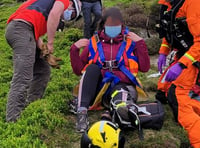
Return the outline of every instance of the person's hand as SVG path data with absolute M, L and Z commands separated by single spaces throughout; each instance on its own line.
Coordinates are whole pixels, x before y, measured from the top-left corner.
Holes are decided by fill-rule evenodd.
M 166 55 L 162 54 L 159 54 L 158 63 L 157 62 L 158 66 L 158 69 L 161 74 L 163 73 L 163 69 L 162 69 L 165 65 L 166 67 Z
M 53 47 L 53 43 L 47 43 L 47 47 L 50 54 L 52 54 L 54 49 Z
M 127 36 L 129 38 L 133 41 L 136 42 L 140 40 L 141 40 L 143 39 L 136 34 L 132 32 L 129 32 Z
M 80 48 L 85 47 L 89 45 L 89 40 L 87 39 L 82 39 L 78 40 L 78 41 L 74 43 L 76 47 L 80 49 Z
M 177 63 L 171 67 L 168 71 L 166 75 L 166 76 L 165 80 L 169 82 L 176 80 L 179 75 L 181 74 L 182 70 L 182 68 L 179 63 Z
M 37 47 L 41 49 L 43 44 L 44 44 L 42 39 L 40 37 L 37 42 Z

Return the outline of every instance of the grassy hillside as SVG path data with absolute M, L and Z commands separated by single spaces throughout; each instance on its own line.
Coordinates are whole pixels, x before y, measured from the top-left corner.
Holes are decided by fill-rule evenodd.
M 55 55 L 62 58 L 63 60 L 60 70 L 52 69 L 51 80 L 46 91 L 43 99 L 36 101 L 28 106 L 23 112 L 20 119 L 15 123 L 6 123 L 5 120 L 7 97 L 12 76 L 12 49 L 7 44 L 4 37 L 4 32 L 6 25 L 6 21 L 10 14 L 11 14 L 16 10 L 19 5 L 13 0 L 1 0 L 0 5 L 0 148 L 9 148 L 14 147 L 21 148 L 36 147 L 36 148 L 43 147 L 53 147 L 78 148 L 81 134 L 75 133 L 74 127 L 76 118 L 68 112 L 67 101 L 72 97 L 71 93 L 73 86 L 77 83 L 79 78 L 73 74 L 70 63 L 69 54 L 69 49 L 73 42 L 82 37 L 82 30 L 69 27 L 62 32 L 57 33 L 55 44 Z M 185 131 L 173 121 L 173 117 L 169 107 L 165 104 L 166 115 L 163 127 L 160 131 L 148 130 L 144 130 L 144 134 L 145 140 L 141 142 L 138 138 L 137 131 L 126 133 L 126 140 L 127 138 L 126 147 L 129 148 L 137 147 L 143 148 L 147 148 L 151 147 L 156 148 L 161 148 L 165 147 L 176 148 L 180 147 L 182 143 L 188 143 Z M 149 100 L 154 100 L 154 91 L 156 87 L 157 78 L 151 79 L 147 79 L 147 75 L 156 72 L 156 67 L 152 66 L 151 70 L 146 74 L 140 74 L 141 79 L 145 87 L 149 92 Z M 151 0 L 147 2 L 144 0 L 116 0 L 110 1 L 106 0 L 102 3 L 107 6 L 113 6 L 120 3 L 121 4 L 127 5 L 134 2 L 144 5 L 148 13 L 150 6 L 156 1 Z M 93 111 L 89 113 L 89 119 L 92 123 L 99 120 L 100 111 Z

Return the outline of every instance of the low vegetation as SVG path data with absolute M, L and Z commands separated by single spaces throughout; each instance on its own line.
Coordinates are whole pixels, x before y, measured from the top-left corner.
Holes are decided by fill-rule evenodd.
M 79 28 L 75 28 L 73 24 L 71 24 L 62 32 L 58 32 L 56 36 L 55 47 L 55 55 L 62 58 L 64 62 L 61 62 L 61 69 L 52 69 L 51 80 L 43 98 L 30 104 L 23 112 L 19 120 L 15 123 L 8 123 L 5 121 L 7 97 L 12 76 L 12 50 L 5 41 L 4 34 L 7 18 L 16 10 L 19 5 L 13 0 L 1 0 L 0 5 L 0 82 L 0 148 L 7 148 L 15 147 L 19 148 L 34 147 L 38 148 L 49 147 L 78 148 L 80 141 L 80 135 L 74 131 L 75 116 L 69 113 L 67 103 L 72 97 L 71 93 L 74 85 L 78 82 L 79 77 L 74 75 L 71 68 L 69 56 L 69 50 L 71 45 L 77 40 L 82 37 L 83 31 Z M 151 147 L 154 148 L 161 148 L 166 147 L 175 148 L 187 146 L 189 142 L 185 132 L 178 124 L 174 122 L 172 113 L 168 105 L 164 105 L 166 113 L 165 120 L 163 127 L 160 131 L 156 131 L 149 129 L 144 129 L 144 136 L 145 140 L 141 141 L 139 139 L 136 131 L 131 131 L 125 134 L 126 138 L 126 148 L 147 148 Z M 153 4 L 155 4 L 155 0 L 145 1 L 147 0 L 116 0 L 110 1 L 106 0 L 102 2 L 104 6 L 114 6 L 118 4 L 122 4 L 123 12 L 130 15 L 134 14 L 133 18 L 126 16 L 126 23 L 134 30 L 140 29 L 139 34 L 144 34 L 145 24 L 145 21 L 148 11 L 151 10 Z M 150 94 L 148 99 L 153 101 L 156 88 L 156 83 L 158 79 L 156 78 L 151 79 L 147 78 L 148 75 L 157 72 L 157 68 L 153 66 L 147 74 L 138 74 L 143 83 L 146 91 Z M 158 39 L 156 35 L 148 44 L 148 47 L 154 50 L 150 54 L 155 54 L 158 50 L 160 41 Z M 99 120 L 100 111 L 91 111 L 89 114 L 89 119 L 91 124 Z M 133 23 L 137 21 L 137 25 Z M 147 38 L 146 35 L 143 36 Z

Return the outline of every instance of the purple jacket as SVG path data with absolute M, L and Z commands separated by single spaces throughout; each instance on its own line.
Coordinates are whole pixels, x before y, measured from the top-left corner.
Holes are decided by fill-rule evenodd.
M 99 37 L 100 40 L 102 44 L 105 57 L 105 60 L 111 60 L 115 60 L 117 54 L 123 40 L 123 35 L 121 34 L 114 38 L 113 37 L 113 41 L 111 44 L 111 38 L 105 35 L 105 33 L 103 31 L 98 33 Z M 88 64 L 88 59 L 89 51 L 88 47 L 85 47 L 80 55 L 79 56 L 80 49 L 79 49 L 73 44 L 71 47 L 70 52 L 71 64 L 73 71 L 76 75 L 81 75 L 81 71 L 82 71 L 86 64 Z M 150 61 L 147 48 L 145 43 L 144 40 L 141 40 L 137 42 L 136 43 L 134 51 L 134 55 L 138 58 L 139 70 L 139 71 L 143 72 L 147 72 L 149 70 L 150 66 Z M 119 69 L 113 69 L 113 74 L 114 74 L 121 79 L 119 80 L 126 83 L 131 83 L 131 82 L 127 76 L 122 73 Z M 109 70 L 101 69 L 102 74 L 104 77 L 105 72 Z M 111 52 L 112 53 L 112 57 L 111 54 Z M 111 51 L 112 48 L 112 52 Z

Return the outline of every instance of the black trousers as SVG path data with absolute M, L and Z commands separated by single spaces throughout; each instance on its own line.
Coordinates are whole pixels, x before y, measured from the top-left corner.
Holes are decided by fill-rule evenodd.
M 97 95 L 100 90 L 100 85 L 103 79 L 100 68 L 96 65 L 94 64 L 92 64 L 87 67 L 86 71 L 83 75 L 80 81 L 79 91 L 78 102 L 78 107 L 84 107 L 89 108 L 90 105 L 92 105 Z M 120 100 L 124 99 L 123 97 L 124 96 L 123 91 L 120 91 L 121 90 L 127 91 L 128 93 L 127 98 L 125 98 L 126 99 L 133 99 L 130 101 L 136 102 L 137 100 L 138 95 L 134 85 L 121 82 L 120 82 L 117 84 L 112 88 L 111 89 L 110 93 L 108 93 L 108 95 L 103 98 L 103 103 L 105 106 L 109 106 L 110 101 L 112 93 L 113 93 L 117 90 L 119 90 L 120 92 L 112 99 Z

